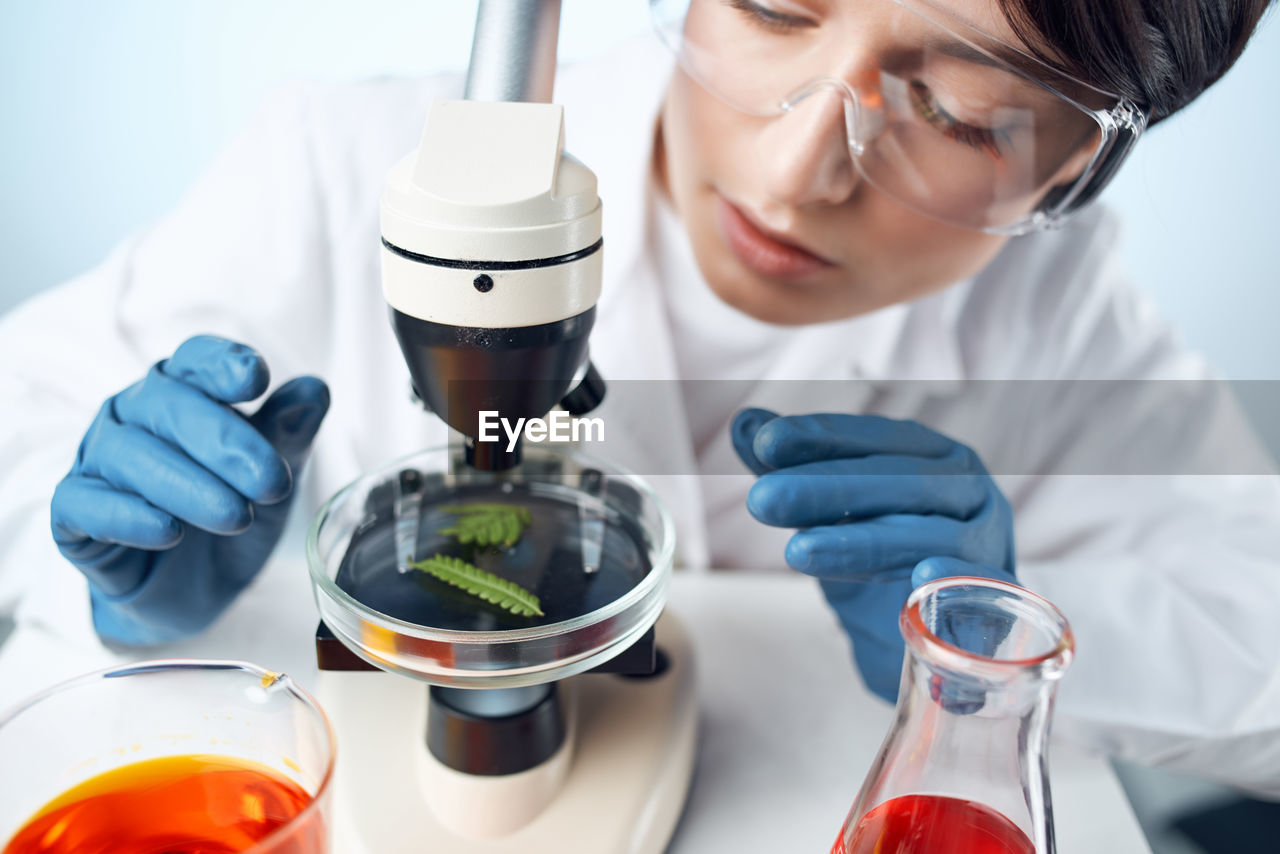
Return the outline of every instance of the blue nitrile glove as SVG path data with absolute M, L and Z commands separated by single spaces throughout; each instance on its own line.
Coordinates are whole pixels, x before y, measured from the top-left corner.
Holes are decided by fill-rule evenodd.
M 764 524 L 799 529 L 786 545 L 785 558 L 790 567 L 819 579 L 820 587 L 852 641 L 856 663 L 869 689 L 891 702 L 896 698 L 905 646 L 897 624 L 900 611 L 912 589 L 937 578 L 965 575 L 1015 582 L 1012 513 L 1009 505 L 973 450 L 915 422 L 866 415 L 826 414 L 781 417 L 761 408 L 740 411 L 732 426 L 732 439 L 739 456 L 760 477 L 748 493 L 747 510 Z
M 280 535 L 287 516 L 294 481 L 329 405 L 328 387 L 316 377 L 298 377 L 278 388 L 252 416 L 245 417 L 226 404 L 250 401 L 264 393 L 270 380 L 264 359 L 251 348 L 219 338 L 198 335 L 182 344 L 172 357 L 155 365 L 142 380 L 107 400 L 82 440 L 72 469 L 56 488 L 51 505 L 52 532 L 60 551 L 89 578 L 94 627 L 104 640 L 125 645 L 157 644 L 193 635 L 211 623 L 260 570 Z

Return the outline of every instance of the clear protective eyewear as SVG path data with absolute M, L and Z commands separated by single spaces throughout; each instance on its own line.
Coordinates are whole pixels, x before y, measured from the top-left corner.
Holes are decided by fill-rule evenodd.
M 790 112 L 814 95 L 836 95 L 843 103 L 845 141 L 858 174 L 875 188 L 920 213 L 952 225 L 1003 234 L 1018 234 L 1059 224 L 1098 194 L 1146 127 L 1148 117 L 1132 103 L 1076 79 L 1021 50 L 1008 45 L 927 0 L 865 0 L 838 3 L 803 0 L 649 0 L 654 25 L 686 74 L 719 100 L 747 114 L 768 117 Z

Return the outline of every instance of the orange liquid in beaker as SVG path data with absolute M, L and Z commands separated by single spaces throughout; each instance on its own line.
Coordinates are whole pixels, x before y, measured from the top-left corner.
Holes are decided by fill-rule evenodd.
M 2 854 L 225 854 L 248 850 L 299 815 L 313 799 L 294 782 L 257 763 L 213 755 L 189 755 L 153 759 L 117 768 L 81 783 L 47 804 L 7 844 Z M 271 852 L 295 854 L 319 854 L 325 850 L 324 829 L 316 810 L 277 840 L 273 838 Z
M 845 847 L 843 832 L 832 850 L 832 854 L 1034 854 L 1036 848 L 1025 833 L 999 812 L 974 801 L 935 795 L 904 795 L 885 802 L 866 813 L 856 824 L 849 844 Z

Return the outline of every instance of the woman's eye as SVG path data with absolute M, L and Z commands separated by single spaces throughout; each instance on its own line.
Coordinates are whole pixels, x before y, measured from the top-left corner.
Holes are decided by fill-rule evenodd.
M 928 124 L 948 138 L 998 158 L 1002 156 L 1001 139 L 1007 139 L 1005 134 L 997 129 L 990 129 L 962 122 L 944 109 L 927 85 L 921 81 L 915 80 L 909 84 L 909 89 L 912 105 L 918 115 Z
M 784 33 L 803 28 L 816 27 L 816 22 L 806 18 L 781 12 L 762 5 L 751 0 L 727 0 L 729 6 L 740 12 L 754 23 L 772 32 Z

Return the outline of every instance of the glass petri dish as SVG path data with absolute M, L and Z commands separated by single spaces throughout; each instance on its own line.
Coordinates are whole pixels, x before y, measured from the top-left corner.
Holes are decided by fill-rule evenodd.
M 335 737 L 320 707 L 287 676 L 245 662 L 177 659 L 134 663 L 84 675 L 53 687 L 0 714 L 0 850 L 46 805 L 94 777 L 153 760 L 193 759 L 197 764 L 229 760 L 263 768 L 302 790 L 310 800 L 291 818 L 240 851 L 250 854 L 322 854 L 329 849 L 330 789 L 335 757 Z M 85 833 L 91 811 L 79 808 L 67 824 L 44 834 L 41 850 L 60 850 L 48 833 Z M 225 816 L 230 836 L 239 836 L 255 813 L 246 807 L 245 817 Z M 188 814 L 206 812 L 198 791 L 184 808 Z M 258 797 L 262 792 L 259 780 L 232 797 Z M 197 832 L 177 817 L 177 832 Z M 103 851 L 110 847 L 109 839 L 98 839 Z
M 641 478 L 574 449 L 529 444 L 520 467 L 506 472 L 482 472 L 466 467 L 459 447 L 437 447 L 415 453 L 368 473 L 340 490 L 320 509 L 307 536 L 306 553 L 314 595 L 322 620 L 349 649 L 379 668 L 439 685 L 481 688 L 510 688 L 552 682 L 590 669 L 627 649 L 653 625 L 664 606 L 674 551 L 674 526 L 659 497 Z M 520 616 L 459 590 L 407 564 L 437 555 L 459 558 L 537 595 L 542 615 Z M 530 521 L 513 545 L 481 546 L 463 543 L 451 532 L 462 509 L 478 505 L 517 508 Z

